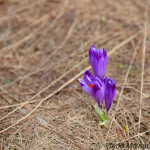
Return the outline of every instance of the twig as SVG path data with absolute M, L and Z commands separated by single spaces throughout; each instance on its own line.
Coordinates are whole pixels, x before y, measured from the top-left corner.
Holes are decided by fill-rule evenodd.
M 140 135 L 139 132 L 140 134 L 140 129 L 141 115 L 141 111 L 143 96 L 143 84 L 144 70 L 145 59 L 146 47 L 147 32 L 147 17 L 146 15 L 146 20 L 144 26 L 144 36 L 143 41 L 142 56 L 142 67 L 141 82 L 141 89 L 140 104 L 139 116 L 139 120 L 138 135 L 138 141 L 140 139 Z
M 41 100 L 32 100 L 34 101 L 29 101 L 22 103 L 13 104 L 13 105 L 2 106 L 1 105 L 0 110 L 2 109 L 5 109 L 14 107 L 19 106 L 25 104 L 35 103 Z

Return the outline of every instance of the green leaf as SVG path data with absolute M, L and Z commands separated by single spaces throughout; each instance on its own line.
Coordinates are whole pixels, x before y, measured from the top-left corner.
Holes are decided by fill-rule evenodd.
M 11 150 L 14 150 L 14 148 L 11 148 Z
M 120 70 L 121 69 L 123 68 L 123 64 L 121 62 L 119 65 Z
M 104 121 L 101 113 L 98 109 L 97 106 L 92 105 L 94 106 L 94 110 L 95 110 L 98 116 L 102 122 Z
M 128 126 L 126 124 L 126 130 L 127 136 L 129 132 L 128 131 Z
M 104 112 L 103 115 L 104 120 L 108 120 L 107 116 L 106 116 Z
M 107 120 L 104 121 L 99 123 L 100 127 L 101 126 L 108 124 L 109 121 Z
M 101 19 L 101 20 L 103 24 L 104 24 L 108 23 L 106 21 L 106 19 L 103 15 Z
M 129 77 L 133 76 L 132 75 L 132 67 L 130 67 L 129 73 Z
M 55 140 L 53 138 L 52 143 L 55 144 Z
M 100 119 L 101 120 L 99 124 L 101 125 L 99 126 L 102 126 L 108 123 L 108 119 L 105 114 L 99 107 L 97 103 L 94 105 L 93 106 L 95 111 Z
M 87 54 L 85 55 L 86 59 L 89 55 Z

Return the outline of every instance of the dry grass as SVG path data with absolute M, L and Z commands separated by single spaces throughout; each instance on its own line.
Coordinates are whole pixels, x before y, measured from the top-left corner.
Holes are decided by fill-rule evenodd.
M 126 143 L 150 143 L 150 51 L 150 4 L 149 0 L 144 0 L 141 2 L 137 0 L 116 0 L 118 1 L 110 0 L 75 0 L 28 0 L 24 1 L 14 0 L 4 0 L 0 2 L 0 80 L 0 143 L 1 149 L 31 150 L 64 149 L 106 149 L 105 144 L 110 143 L 116 144 L 121 142 Z M 106 75 L 116 80 L 117 86 L 117 92 L 110 114 L 110 123 L 103 128 L 98 125 L 99 120 L 92 108 L 94 100 L 82 91 L 77 79 L 82 76 L 86 69 L 91 69 L 88 58 L 86 58 L 89 48 L 93 43 L 97 47 L 105 47 L 108 54 L 108 62 Z M 126 131 L 126 125 L 128 128 L 128 134 Z M 121 63 L 123 67 L 118 67 Z

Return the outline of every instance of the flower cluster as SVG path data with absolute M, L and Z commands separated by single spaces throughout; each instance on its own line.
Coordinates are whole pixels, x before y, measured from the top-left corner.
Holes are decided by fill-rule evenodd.
M 97 50 L 94 45 L 90 48 L 89 53 L 89 60 L 93 70 L 94 76 L 91 74 L 89 70 L 87 70 L 84 74 L 84 80 L 80 79 L 79 80 L 81 86 L 83 90 L 93 98 L 102 110 L 102 105 L 105 100 L 105 105 L 107 113 L 108 113 L 114 98 L 116 90 L 116 85 L 114 80 L 106 77 L 104 78 L 107 62 L 107 54 L 104 48 L 102 49 L 98 48 Z

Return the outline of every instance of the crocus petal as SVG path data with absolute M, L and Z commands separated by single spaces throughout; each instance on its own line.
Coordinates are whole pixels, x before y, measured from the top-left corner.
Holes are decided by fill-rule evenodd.
M 89 70 L 87 70 L 84 74 L 84 80 L 88 86 L 93 85 L 94 85 L 94 81 L 95 79 L 93 75 L 91 74 Z
M 95 77 L 96 76 L 102 79 L 104 78 L 105 70 L 106 70 L 107 60 L 107 54 L 104 48 L 101 50 L 100 48 L 98 49 L 97 50 L 93 44 L 89 51 L 89 60 L 91 64 Z
M 109 78 L 105 77 L 104 81 L 105 83 L 105 90 L 106 88 L 105 93 L 105 103 L 107 112 L 108 112 L 110 108 L 112 103 L 115 96 L 116 90 L 116 85 L 114 80 L 112 78 L 112 80 Z
M 96 54 L 96 49 L 94 45 L 92 45 L 89 51 L 89 60 L 91 64 L 92 64 L 94 57 L 93 59 L 95 52 Z
M 88 86 L 84 80 L 80 79 L 79 78 L 79 82 L 82 88 L 85 92 L 91 96 L 93 96 L 92 93 L 92 89 Z
M 95 85 L 93 87 L 93 97 L 98 104 L 101 109 L 102 109 L 102 105 L 104 100 L 105 93 L 104 95 L 105 91 L 105 87 L 103 82 L 99 83 L 101 82 L 95 82 Z

